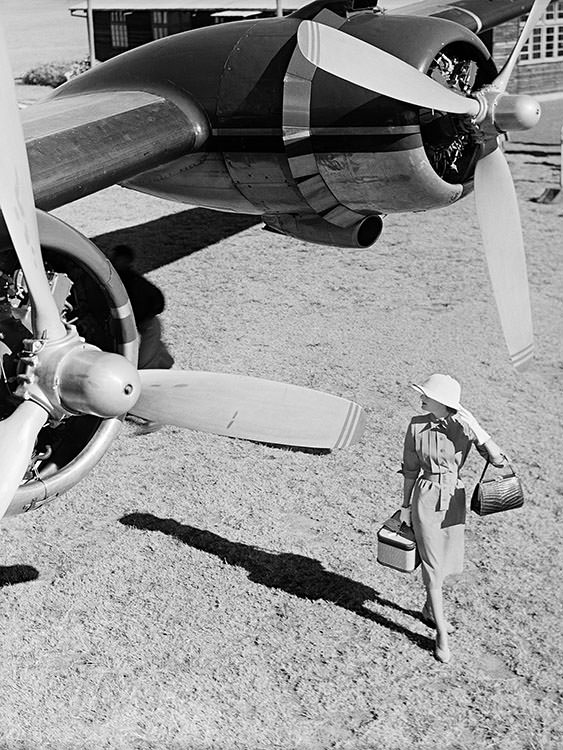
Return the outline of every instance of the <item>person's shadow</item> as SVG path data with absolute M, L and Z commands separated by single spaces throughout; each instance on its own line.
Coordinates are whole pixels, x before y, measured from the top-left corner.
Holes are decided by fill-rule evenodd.
M 274 553 L 253 546 L 231 541 L 209 531 L 182 524 L 172 519 L 159 518 L 149 513 L 131 513 L 119 519 L 121 524 L 143 530 L 157 531 L 172 536 L 193 548 L 215 555 L 231 565 L 246 568 L 250 580 L 266 587 L 279 589 L 298 597 L 310 600 L 325 600 L 405 636 L 422 648 L 430 650 L 434 647 L 434 640 L 412 631 L 383 615 L 373 612 L 364 605 L 369 600 L 421 620 L 421 612 L 404 608 L 382 597 L 372 588 L 341 575 L 325 570 L 318 560 L 292 553 Z
M 23 583 L 35 580 L 39 577 L 39 571 L 32 566 L 23 564 L 16 564 L 9 566 L 0 566 L 0 587 L 8 586 L 20 583 Z

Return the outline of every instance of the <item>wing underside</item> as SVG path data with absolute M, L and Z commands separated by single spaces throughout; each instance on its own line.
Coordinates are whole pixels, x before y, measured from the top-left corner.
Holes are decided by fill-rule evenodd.
M 208 137 L 208 122 L 204 113 L 192 104 L 190 117 L 171 100 L 142 91 L 110 91 L 47 99 L 22 111 L 22 117 L 36 205 L 43 210 L 49 210 L 130 178 L 152 168 L 198 150 Z

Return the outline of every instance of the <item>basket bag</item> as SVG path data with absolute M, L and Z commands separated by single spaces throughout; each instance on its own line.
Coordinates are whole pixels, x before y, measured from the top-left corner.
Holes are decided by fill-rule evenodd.
M 493 478 L 485 480 L 484 476 L 490 464 L 488 459 L 479 481 L 475 487 L 471 500 L 471 510 L 481 516 L 522 507 L 524 500 L 523 489 L 520 479 L 516 476 L 510 462 L 508 465 L 511 471 L 511 475 L 499 475 Z

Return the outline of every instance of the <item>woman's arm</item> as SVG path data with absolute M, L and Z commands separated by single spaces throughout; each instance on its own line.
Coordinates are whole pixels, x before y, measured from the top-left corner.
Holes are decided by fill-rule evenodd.
M 404 479 L 404 484 L 403 503 L 401 508 L 400 517 L 401 522 L 411 526 L 412 523 L 411 518 L 411 513 L 410 500 L 413 488 L 416 481 L 414 478 L 405 476 Z
M 407 509 L 410 505 L 410 500 L 412 492 L 416 479 L 414 478 L 405 476 L 404 479 L 403 502 L 403 507 Z
M 478 451 L 484 458 L 489 460 L 495 467 L 502 467 L 505 462 L 505 457 L 496 442 L 492 440 L 491 436 L 483 429 L 471 412 L 462 407 L 457 412 L 455 417 L 463 426 L 468 427 L 474 437 L 475 444 Z
M 403 502 L 401 512 L 401 521 L 406 523 L 410 526 L 411 522 L 410 515 L 410 504 L 412 492 L 418 475 L 420 471 L 420 461 L 415 449 L 413 426 L 411 422 L 405 436 L 403 452 L 403 460 L 400 473 L 404 475 L 403 492 Z
M 492 465 L 498 468 L 503 467 L 506 461 L 506 457 L 502 452 L 498 445 L 490 438 L 482 445 L 478 445 L 477 448 L 482 455 L 489 460 Z

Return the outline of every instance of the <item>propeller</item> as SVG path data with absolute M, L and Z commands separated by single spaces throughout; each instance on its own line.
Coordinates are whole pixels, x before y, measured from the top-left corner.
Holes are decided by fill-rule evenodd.
M 11 416 L 0 422 L 0 456 L 1 466 L 0 499 L 0 519 L 4 515 L 13 497 L 25 474 L 39 432 L 47 420 L 48 414 L 43 408 L 33 401 L 24 401 L 17 408 Z
M 129 412 L 148 419 L 198 430 L 268 443 L 332 449 L 346 447 L 359 440 L 364 424 L 363 410 L 353 402 L 313 390 L 267 380 L 224 374 L 159 370 L 138 371 L 121 355 L 104 352 L 84 342 L 75 329 L 62 321 L 43 266 L 29 167 L 4 36 L 0 27 L 0 175 L 0 207 L 25 279 L 30 299 L 33 338 L 25 340 L 19 363 L 17 396 L 24 399 L 9 417 L 0 421 L 0 519 L 6 511 L 30 464 L 39 432 L 49 418 L 55 424 L 71 415 L 91 414 L 104 418 L 117 417 Z
M 505 91 L 514 68 L 517 64 L 518 58 L 530 35 L 533 29 L 545 11 L 551 0 L 536 0 L 533 5 L 520 35 L 501 71 L 493 82 L 493 86 L 501 91 Z
M 357 442 L 362 434 L 365 418 L 363 410 L 354 402 L 319 391 L 269 380 L 237 375 L 197 371 L 141 370 L 139 374 L 142 386 L 141 396 L 130 413 L 149 420 L 195 430 L 267 443 L 327 449 L 344 448 Z
M 481 108 L 478 102 L 461 96 L 430 78 L 402 60 L 362 40 L 344 33 L 334 28 L 310 21 L 303 21 L 299 26 L 297 35 L 299 47 L 303 55 L 315 66 L 337 77 L 377 93 L 418 106 L 451 113 L 477 115 Z
M 67 329 L 62 320 L 45 273 L 41 251 L 30 171 L 4 32 L 0 26 L 0 173 L 0 208 L 25 279 L 30 301 L 33 338 L 25 341 L 20 363 L 23 369 L 18 372 L 19 386 L 15 393 L 24 399 L 9 417 L 0 421 L 0 519 L 5 512 L 29 465 L 39 432 L 51 415 L 57 418 L 74 412 L 58 403 L 58 394 L 65 386 L 65 371 L 71 373 L 71 379 L 78 380 L 90 396 L 91 404 L 86 404 L 86 413 L 98 413 L 99 393 L 92 384 L 84 357 L 94 351 L 99 355 L 98 368 L 106 374 L 105 364 L 112 369 L 122 361 L 127 365 L 120 369 L 103 401 L 109 400 L 111 416 L 124 412 L 138 397 L 139 388 L 135 369 L 122 357 L 102 352 L 84 343 L 75 330 Z M 70 404 L 83 398 L 83 394 L 77 394 L 70 389 Z
M 505 338 L 508 342 L 512 363 L 516 369 L 520 369 L 530 360 L 533 350 L 533 334 L 525 254 L 519 215 L 519 209 L 514 185 L 506 159 L 501 150 L 497 149 L 478 161 L 474 174 L 476 209 L 485 245 L 487 264 Z
M 0 206 L 28 285 L 30 297 L 33 301 L 33 326 L 36 335 L 50 335 L 56 338 L 64 337 L 66 332 L 55 304 L 43 268 L 29 168 L 13 83 L 13 75 L 7 51 L 3 29 L 0 27 L 0 128 L 2 135 L 0 150 Z M 2 462 L 0 498 L 0 518 L 4 513 L 25 473 L 39 431 L 47 421 L 48 413 L 41 405 L 32 401 L 25 401 L 19 405 L 11 416 L 0 423 L 0 454 Z
M 32 303 L 34 332 L 37 338 L 46 337 L 53 339 L 63 338 L 67 333 L 52 295 L 44 270 L 41 252 L 29 166 L 13 82 L 13 75 L 3 31 L 0 27 L 0 129 L 2 133 L 2 145 L 0 149 L 0 204 L 3 216 L 25 277 Z
M 536 0 L 521 34 L 504 66 L 493 82 L 467 98 L 447 88 L 404 61 L 363 41 L 336 29 L 310 21 L 302 21 L 296 35 L 301 52 L 312 64 L 344 80 L 372 91 L 413 105 L 443 112 L 470 116 L 477 125 L 486 121 L 491 122 L 499 132 L 529 128 L 538 123 L 541 113 L 539 105 L 531 96 L 505 94 L 508 82 L 519 55 L 537 21 L 551 0 Z M 533 328 L 523 239 L 517 200 L 511 175 L 504 154 L 498 149 L 478 161 L 475 171 L 475 193 L 477 213 L 493 290 L 502 327 L 512 364 L 518 370 L 523 370 L 530 364 L 533 353 Z

